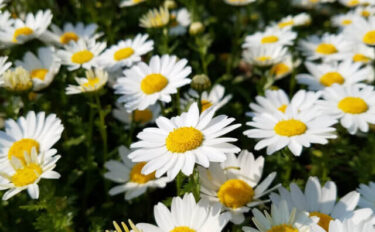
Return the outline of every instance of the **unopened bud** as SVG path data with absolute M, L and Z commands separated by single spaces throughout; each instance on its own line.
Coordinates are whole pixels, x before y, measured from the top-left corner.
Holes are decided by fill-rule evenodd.
M 199 74 L 194 76 L 191 83 L 191 87 L 195 90 L 199 92 L 202 92 L 206 90 L 210 89 L 211 85 L 211 82 L 208 76 L 204 74 Z
M 190 35 L 196 35 L 203 32 L 204 30 L 204 25 L 200 22 L 195 22 L 191 23 L 191 24 L 189 28 L 189 31 Z

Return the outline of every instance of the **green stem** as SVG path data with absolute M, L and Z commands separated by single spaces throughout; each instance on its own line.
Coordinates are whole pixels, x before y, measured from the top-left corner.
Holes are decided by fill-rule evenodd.
M 177 91 L 176 96 L 175 107 L 177 111 L 177 115 L 180 115 L 181 113 L 180 98 L 180 91 L 178 88 Z
M 180 173 L 176 176 L 176 190 L 177 196 L 181 196 L 182 194 L 182 186 L 184 179 L 184 174 L 183 176 L 182 172 L 178 172 Z
M 200 91 L 199 94 L 198 103 L 198 107 L 201 114 L 202 112 L 202 91 Z
M 160 101 L 158 101 L 158 103 L 161 109 L 161 114 L 164 116 L 166 116 L 165 108 L 162 102 Z
M 94 111 L 93 107 L 95 104 L 94 98 L 92 96 L 88 96 L 91 104 L 88 106 L 90 107 L 89 112 L 89 125 L 87 133 L 87 138 L 86 143 L 88 151 L 92 150 L 91 149 L 92 145 L 93 129 L 94 115 Z M 88 152 L 89 155 L 90 152 Z
M 95 97 L 96 103 L 98 109 L 99 117 L 99 131 L 102 139 L 103 147 L 103 164 L 107 159 L 108 152 L 107 133 L 105 121 L 105 113 L 102 108 L 101 105 L 100 98 L 98 93 L 95 93 Z

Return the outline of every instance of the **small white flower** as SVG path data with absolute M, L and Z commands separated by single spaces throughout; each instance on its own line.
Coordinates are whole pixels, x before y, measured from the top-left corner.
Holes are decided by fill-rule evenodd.
M 69 85 L 66 89 L 66 94 L 70 95 L 71 94 L 77 94 L 90 92 L 94 92 L 99 90 L 107 83 L 108 79 L 108 73 L 101 69 L 96 69 L 94 70 L 87 70 L 86 73 L 86 77 L 84 78 L 75 78 L 76 82 L 80 85 L 77 86 L 73 85 Z
M 128 129 L 130 128 L 132 122 L 139 125 L 140 126 L 144 126 L 151 123 L 154 123 L 156 119 L 160 116 L 161 110 L 159 104 L 155 104 L 150 106 L 144 110 L 134 110 L 133 112 L 129 112 L 125 109 L 123 105 L 117 102 L 116 105 L 116 109 L 114 109 L 112 113 L 113 113 L 114 118 L 115 118 L 125 124 L 125 128 Z
M 289 15 L 283 18 L 279 21 L 273 26 L 280 28 L 280 29 L 284 29 L 285 28 L 290 29 L 294 27 L 302 26 L 306 26 L 310 24 L 311 22 L 311 17 L 309 14 L 305 13 L 300 13 L 300 14 L 293 16 Z
M 260 66 L 261 67 L 274 65 L 280 63 L 288 54 L 288 49 L 282 46 L 273 45 L 269 45 L 271 46 L 256 46 L 250 47 L 244 50 L 243 53 L 243 59 L 248 63 L 256 66 Z
M 252 35 L 250 35 L 246 36 L 245 41 L 242 47 L 245 48 L 249 48 L 255 46 L 271 46 L 269 45 L 280 46 L 293 45 L 293 41 L 296 39 L 297 35 L 296 33 L 290 30 L 286 29 L 282 29 L 275 27 L 269 27 L 263 32 L 258 32 Z

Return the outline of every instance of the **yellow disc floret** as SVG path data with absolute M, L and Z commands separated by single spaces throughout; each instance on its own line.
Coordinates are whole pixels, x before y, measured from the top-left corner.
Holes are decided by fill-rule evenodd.
M 82 86 L 88 88 L 94 88 L 99 84 L 100 80 L 98 77 L 93 77 L 95 78 L 89 78 L 88 77 L 87 82 L 83 83 Z
M 27 154 L 31 154 L 32 148 L 35 148 L 37 152 L 39 151 L 39 147 L 40 147 L 39 143 L 35 140 L 34 139 L 24 138 L 13 143 L 8 152 L 8 159 L 11 160 L 13 156 L 22 161 L 26 160 L 24 159 L 25 151 Z
M 42 173 L 43 171 L 41 167 L 38 164 L 32 163 L 20 169 L 16 170 L 16 172 L 11 178 L 11 182 L 17 187 L 21 187 L 29 185 L 35 183 L 35 181 L 37 181 L 39 177 Z
M 60 42 L 63 44 L 67 44 L 71 41 L 73 41 L 77 42 L 79 38 L 79 37 L 76 33 L 72 32 L 66 32 L 60 36 Z
M 288 105 L 286 104 L 281 105 L 278 109 L 280 111 L 284 113 L 285 113 Z
M 307 129 L 307 128 L 306 124 L 299 120 L 294 119 L 290 119 L 288 120 L 284 120 L 280 121 L 274 126 L 274 130 L 278 135 L 290 137 L 300 135 L 305 133 Z
M 299 232 L 299 230 L 295 228 L 290 225 L 284 224 L 280 225 L 274 226 L 270 229 L 266 231 L 268 232 Z
M 132 55 L 134 54 L 134 50 L 130 47 L 128 47 L 120 49 L 114 53 L 114 60 L 118 61 L 128 58 Z
M 375 45 L 375 30 L 371 30 L 373 31 L 369 31 L 364 35 L 363 39 L 363 42 L 369 45 Z
M 178 226 L 180 227 L 176 227 L 172 230 L 169 232 L 196 232 L 196 230 L 189 228 L 191 227 L 183 226 Z
M 344 83 L 345 81 L 344 77 L 339 73 L 337 72 L 329 72 L 321 76 L 320 80 L 319 80 L 321 84 L 328 87 L 335 83 L 340 85 Z
M 133 120 L 137 123 L 146 123 L 152 120 L 153 114 L 151 110 L 147 109 L 144 110 L 135 110 L 133 116 Z
M 141 82 L 141 89 L 144 93 L 148 95 L 153 94 L 162 90 L 168 85 L 168 79 L 164 76 L 160 74 L 148 74 Z
M 329 230 L 329 224 L 331 220 L 333 220 L 334 219 L 330 216 L 329 215 L 318 212 L 313 212 L 309 213 L 310 218 L 311 217 L 316 216 L 314 217 L 319 217 L 319 220 L 318 225 L 324 229 L 324 230 L 328 232 Z
M 144 184 L 150 181 L 155 179 L 155 172 L 151 173 L 147 175 L 144 175 L 141 173 L 142 169 L 146 164 L 146 162 L 140 162 L 142 163 L 135 164 L 131 170 L 130 175 L 130 181 L 136 183 L 140 184 Z
M 33 32 L 33 30 L 31 28 L 27 27 L 20 27 L 22 28 L 18 28 L 14 31 L 13 38 L 13 42 L 18 42 L 17 40 L 18 36 L 27 36 L 32 34 Z
M 193 150 L 199 147 L 202 143 L 204 139 L 204 134 L 203 136 L 202 132 L 195 128 L 191 127 L 183 127 L 175 129 L 173 131 L 169 133 L 168 137 L 166 139 L 166 146 L 169 151 L 173 153 L 183 153 L 187 151 Z
M 338 104 L 338 108 L 342 110 L 343 112 L 351 114 L 360 114 L 365 112 L 368 110 L 368 106 L 366 102 L 361 98 L 357 97 L 344 97 Z
M 251 202 L 254 196 L 254 192 L 253 188 L 244 181 L 239 179 L 232 179 L 228 180 L 222 185 L 217 193 L 217 195 L 221 203 L 227 207 L 235 209 L 238 208 L 242 207 Z
M 83 64 L 88 62 L 94 58 L 94 55 L 91 51 L 87 50 L 82 50 L 77 52 L 72 55 L 71 60 L 74 63 L 79 64 Z
M 279 39 L 277 36 L 272 35 L 270 36 L 266 36 L 261 39 L 261 42 L 262 44 L 273 43 L 277 42 Z
M 280 64 L 275 65 L 271 68 L 270 73 L 274 75 L 279 76 L 283 75 L 289 72 L 290 71 L 290 67 L 287 65 L 283 63 L 278 63 Z
M 36 79 L 42 80 L 42 81 L 44 80 L 47 73 L 48 73 L 48 69 L 34 69 L 33 71 L 32 69 L 30 76 L 31 74 L 31 78 Z
M 359 62 L 368 63 L 371 59 L 368 57 L 362 54 L 357 53 L 357 55 L 356 53 L 353 57 L 353 61 L 355 62 Z
M 333 54 L 338 52 L 337 48 L 332 44 L 326 43 L 322 43 L 318 45 L 316 49 L 316 52 L 324 55 L 328 55 Z
M 201 112 L 205 111 L 207 109 L 213 105 L 210 101 L 206 100 L 201 100 Z

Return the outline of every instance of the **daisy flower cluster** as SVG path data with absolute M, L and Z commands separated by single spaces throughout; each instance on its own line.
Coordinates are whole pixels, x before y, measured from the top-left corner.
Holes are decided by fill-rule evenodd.
M 205 1 L 189 0 L 49 1 L 14 1 L 0 0 L 0 198 L 0 231 L 213 232 L 375 232 L 375 135 L 375 1 L 371 0 L 209 0 Z

